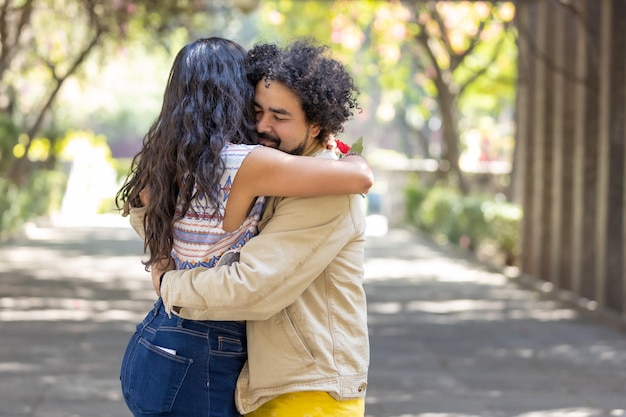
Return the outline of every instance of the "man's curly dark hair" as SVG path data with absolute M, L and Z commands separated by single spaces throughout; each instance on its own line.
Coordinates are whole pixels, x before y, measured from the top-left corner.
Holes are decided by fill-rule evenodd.
M 248 51 L 246 63 L 248 78 L 255 87 L 262 80 L 268 87 L 272 80 L 281 83 L 299 97 L 307 122 L 317 125 L 322 129 L 316 139 L 323 141 L 331 136 L 343 131 L 344 125 L 353 115 L 354 111 L 359 108 L 357 100 L 359 90 L 349 72 L 343 64 L 329 56 L 327 46 L 317 46 L 312 39 L 299 39 L 282 49 L 275 44 L 256 44 Z

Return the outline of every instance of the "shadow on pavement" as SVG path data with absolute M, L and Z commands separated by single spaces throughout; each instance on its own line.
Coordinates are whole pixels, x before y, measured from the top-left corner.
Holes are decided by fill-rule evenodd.
M 371 345 L 371 363 L 366 415 L 373 417 L 585 417 L 626 415 L 626 336 L 612 328 L 587 321 L 573 309 L 521 287 L 456 251 L 438 245 L 416 233 L 393 229 L 383 236 L 369 236 L 366 254 L 366 275 Z M 0 244 L 0 417 L 79 417 L 128 416 L 119 388 L 119 367 L 125 347 L 137 323 L 151 307 L 155 297 L 149 277 L 141 264 L 142 244 L 129 226 L 118 219 L 109 224 L 39 226 L 28 230 L 29 239 Z

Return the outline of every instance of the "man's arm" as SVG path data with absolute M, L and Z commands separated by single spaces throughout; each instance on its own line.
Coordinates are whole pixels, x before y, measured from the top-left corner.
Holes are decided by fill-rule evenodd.
M 129 220 L 131 226 L 135 231 L 140 238 L 145 241 L 145 237 L 144 220 L 146 212 L 146 206 L 138 208 L 130 208 L 128 213 L 125 215 L 130 215 Z
M 264 320 L 293 303 L 322 272 L 340 251 L 358 232 L 351 215 L 350 204 L 359 204 L 348 195 L 305 198 L 286 198 L 279 202 L 273 216 L 260 234 L 249 241 L 241 250 L 240 261 L 231 265 L 212 268 L 196 268 L 189 270 L 171 271 L 165 274 L 161 286 L 161 294 L 168 312 L 174 306 L 201 310 L 208 320 Z

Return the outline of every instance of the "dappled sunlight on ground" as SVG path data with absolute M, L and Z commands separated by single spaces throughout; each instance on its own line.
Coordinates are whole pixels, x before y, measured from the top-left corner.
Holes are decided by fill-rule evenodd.
M 577 311 L 538 291 L 528 291 L 502 274 L 477 263 L 462 252 L 442 247 L 410 230 L 390 230 L 377 234 L 370 229 L 367 241 L 365 263 L 371 354 L 366 417 L 626 417 L 623 409 L 626 381 L 626 338 L 616 330 L 584 319 Z M 0 280 L 0 415 L 28 415 L 29 409 L 22 404 L 45 404 L 45 411 L 72 403 L 75 408 L 98 405 L 107 412 L 75 415 L 126 415 L 108 410 L 125 410 L 119 387 L 119 368 L 125 346 L 135 327 L 152 306 L 155 296 L 150 277 L 141 263 L 143 245 L 123 217 L 114 215 L 75 219 L 56 217 L 51 224 L 32 224 L 26 231 L 28 238 L 1 245 Z M 3 414 L 5 403 L 13 408 Z
M 500 273 L 471 260 L 462 252 L 444 248 L 419 235 L 411 236 L 409 231 L 392 230 L 385 237 L 369 237 L 365 264 L 372 360 L 369 394 L 367 400 L 367 417 L 606 417 L 624 415 L 626 376 L 626 338 L 614 329 L 585 320 L 577 310 L 536 291 L 529 291 Z
M 6 298 L 0 299 L 2 311 L 0 311 L 0 321 L 5 322 L 29 322 L 76 321 L 85 321 L 97 323 L 116 321 L 125 322 L 137 322 L 141 320 L 145 314 L 145 309 L 143 313 L 136 312 L 141 311 L 136 304 L 128 303 L 117 309 L 113 309 L 91 308 L 90 303 L 84 300 L 70 300 L 75 306 L 71 308 L 54 308 L 50 306 L 45 306 L 39 308 L 20 302 L 18 307 L 11 307 Z M 19 299 L 8 299 L 10 301 L 24 301 Z M 41 300 L 36 300 L 36 304 L 41 305 Z
M 526 306 L 521 305 L 517 308 L 509 306 L 506 301 L 482 301 L 457 299 L 446 301 L 411 301 L 403 303 L 397 302 L 370 303 L 368 308 L 371 313 L 384 314 L 397 314 L 403 312 L 429 313 L 421 319 L 428 320 L 442 324 L 449 323 L 454 324 L 460 321 L 472 320 L 491 321 L 536 319 L 541 321 L 568 320 L 580 317 L 575 310 L 568 308 L 550 308 L 556 303 L 546 302 L 540 310 L 528 310 Z
M 467 267 L 461 263 L 451 263 L 444 257 L 436 253 L 432 253 L 430 257 L 428 254 L 420 254 L 426 259 L 419 259 L 417 264 L 415 259 L 376 258 L 374 254 L 366 257 L 365 268 L 365 276 L 366 280 L 384 279 L 385 280 L 397 278 L 418 277 L 422 280 L 429 277 L 440 282 L 478 282 L 490 285 L 498 286 L 506 282 L 506 277 L 500 273 L 494 273 L 479 269 L 475 269 L 473 274 L 467 274 Z
M 116 215 L 94 216 L 91 222 L 86 217 L 76 218 L 55 216 L 49 225 L 30 224 L 24 231 L 28 239 L 2 248 L 5 259 L 0 265 L 0 293 L 13 295 L 0 297 L 0 322 L 56 321 L 87 321 L 97 323 L 112 321 L 136 322 L 142 318 L 142 313 L 156 298 L 149 275 L 140 262 L 142 255 L 142 244 L 128 224 L 128 220 Z M 97 236 L 93 236 L 93 227 L 102 228 Z M 36 269 L 29 264 L 36 261 Z

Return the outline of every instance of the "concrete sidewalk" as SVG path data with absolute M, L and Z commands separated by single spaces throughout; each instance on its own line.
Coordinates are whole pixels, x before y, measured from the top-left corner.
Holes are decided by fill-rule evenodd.
M 469 260 L 455 250 L 438 247 L 420 236 L 396 229 L 385 236 L 369 237 L 366 258 L 372 353 L 366 415 L 374 417 L 549 417 L 626 416 L 626 334 L 586 319 L 573 310 L 517 285 Z M 154 296 L 149 278 L 140 263 L 141 243 L 123 218 L 102 216 L 80 225 L 58 224 L 28 228 L 26 238 L 0 245 L 0 417 L 118 417 L 129 416 L 120 393 L 118 374 L 123 351 L 135 325 L 152 306 Z

